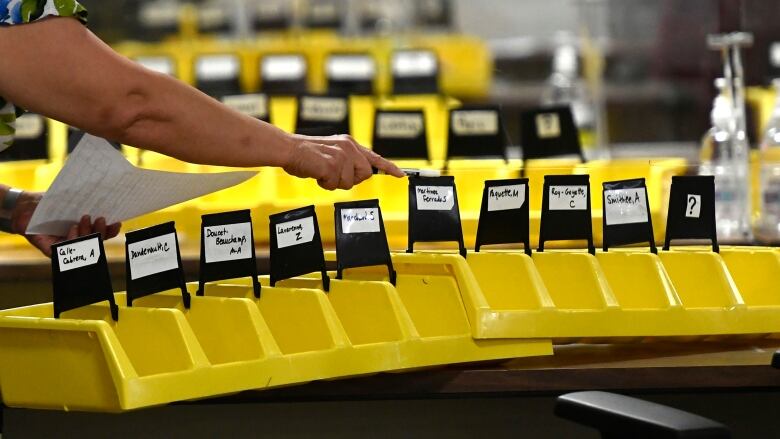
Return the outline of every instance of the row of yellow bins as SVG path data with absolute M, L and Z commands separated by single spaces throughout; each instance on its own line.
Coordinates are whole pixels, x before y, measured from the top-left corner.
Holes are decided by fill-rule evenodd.
M 66 312 L 60 319 L 53 319 L 51 303 L 0 311 L 0 390 L 5 404 L 14 407 L 99 411 L 122 411 L 179 401 L 321 380 L 458 363 L 552 354 L 552 342 L 638 342 L 657 337 L 692 340 L 732 337 L 766 337 L 780 332 L 780 252 L 771 248 L 723 247 L 719 255 L 704 248 L 681 248 L 656 255 L 641 249 L 601 251 L 594 255 L 574 250 L 527 254 L 509 251 L 469 253 L 467 258 L 438 252 L 391 255 L 398 274 L 396 286 L 389 284 L 385 267 L 346 270 L 343 280 L 332 279 L 329 293 L 324 293 L 317 275 L 290 279 L 269 287 L 265 276 L 260 299 L 255 299 L 249 278 L 208 284 L 203 298 L 193 295 L 190 309 L 183 308 L 180 293 L 169 291 L 135 300 L 133 307 L 120 307 L 118 322 L 112 321 L 108 305 L 93 305 Z M 117 303 L 125 304 L 124 293 L 117 293 Z

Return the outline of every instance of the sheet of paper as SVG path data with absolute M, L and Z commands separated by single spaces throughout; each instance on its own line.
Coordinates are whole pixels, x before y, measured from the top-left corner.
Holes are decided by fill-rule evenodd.
M 65 236 L 70 226 L 78 222 L 82 215 L 90 215 L 93 219 L 104 216 L 108 224 L 126 220 L 239 184 L 256 175 L 256 171 L 197 174 L 178 173 L 141 169 L 132 165 L 104 139 L 85 134 L 38 205 L 28 226 L 27 233 Z

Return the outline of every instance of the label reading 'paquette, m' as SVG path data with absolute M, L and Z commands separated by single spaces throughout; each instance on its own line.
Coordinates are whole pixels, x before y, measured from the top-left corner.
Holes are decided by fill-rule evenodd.
M 301 115 L 302 119 L 312 121 L 338 122 L 346 119 L 347 109 L 347 103 L 346 99 L 340 98 L 308 97 L 301 98 Z
M 380 226 L 378 208 L 357 208 L 355 209 L 343 209 L 340 211 L 342 230 L 343 233 L 372 233 L 380 231 Z
M 174 232 L 167 234 L 129 244 L 127 246 L 129 260 L 131 279 L 133 280 L 178 268 L 178 259 L 176 249 L 176 240 Z
M 377 125 L 377 136 L 381 138 L 398 138 L 409 139 L 419 137 L 423 128 L 423 119 L 421 114 L 389 114 L 385 113 L 378 116 Z
M 314 225 L 313 216 L 277 224 L 275 230 L 277 241 L 277 248 L 283 248 L 311 242 L 314 237 Z
M 452 209 L 454 205 L 454 194 L 453 187 L 449 186 L 416 186 L 415 191 L 418 210 L 441 210 L 448 211 Z
M 496 186 L 488 188 L 488 211 L 500 211 L 505 210 L 518 209 L 522 207 L 525 201 L 525 184 L 517 184 L 515 185 Z
M 470 110 L 468 111 L 454 111 L 451 120 L 453 133 L 460 136 L 479 136 L 494 135 L 498 133 L 498 115 L 496 111 L 492 110 Z
M 550 186 L 549 193 L 549 210 L 586 210 L 588 205 L 587 192 L 587 186 L 579 185 L 574 186 Z
M 630 189 L 626 189 L 604 190 L 604 212 L 607 225 L 616 225 L 625 224 L 644 223 L 648 221 L 646 197 L 646 190 L 643 188 L 634 188 Z
M 57 255 L 60 272 L 63 272 L 96 264 L 100 256 L 100 252 L 99 239 L 97 237 L 87 240 L 61 246 L 57 248 Z
M 204 227 L 205 262 L 210 263 L 221 262 L 251 258 L 251 247 L 253 244 L 251 238 L 251 223 L 247 222 L 245 223 L 227 224 L 216 226 Z

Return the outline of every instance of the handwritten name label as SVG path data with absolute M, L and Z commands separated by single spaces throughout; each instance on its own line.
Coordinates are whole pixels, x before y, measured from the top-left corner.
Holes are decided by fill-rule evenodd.
M 275 81 L 284 80 L 293 80 L 301 78 L 306 74 L 306 63 L 303 57 L 299 55 L 271 55 L 263 58 L 261 62 L 261 72 L 263 80 Z
M 701 196 L 693 194 L 688 194 L 686 198 L 686 217 L 695 218 L 700 218 L 701 208 Z
M 438 67 L 437 57 L 432 52 L 426 51 L 402 51 L 394 54 L 392 61 L 392 68 L 394 76 L 401 77 L 420 77 L 431 76 L 435 74 Z
M 127 245 L 130 265 L 131 278 L 132 280 L 171 270 L 177 269 L 179 265 L 176 250 L 176 239 L 174 233 L 168 234 L 133 243 Z
M 588 201 L 587 196 L 587 186 L 550 186 L 549 193 L 549 210 L 586 210 Z
M 537 137 L 541 139 L 560 137 L 560 121 L 557 113 L 544 113 L 542 114 L 538 114 L 535 119 L 535 123 L 537 132 Z
M 418 186 L 415 188 L 417 203 L 417 210 L 441 210 L 448 211 L 452 209 L 454 205 L 454 198 L 453 187 L 449 186 Z
M 15 124 L 15 137 L 18 139 L 34 139 L 39 137 L 43 134 L 44 124 L 44 119 L 40 115 L 27 113 L 16 119 Z
M 424 122 L 421 114 L 386 114 L 380 114 L 377 121 L 378 125 L 377 134 L 379 138 L 400 138 L 409 139 L 419 137 L 422 131 Z
M 607 225 L 614 225 L 640 223 L 644 223 L 648 221 L 646 197 L 646 190 L 643 188 L 635 188 L 633 189 L 624 189 L 608 190 L 604 191 L 604 210 Z
M 57 255 L 60 272 L 63 272 L 96 264 L 100 256 L 100 250 L 98 237 L 83 241 L 67 245 L 62 246 L 57 249 Z
M 281 223 L 276 225 L 277 248 L 283 248 L 311 242 L 314 237 L 314 226 L 313 217 L 307 217 L 302 219 Z
M 237 111 L 255 118 L 266 118 L 268 113 L 267 106 L 267 96 L 263 94 L 248 94 L 244 95 L 224 96 L 222 99 L 223 104 L 227 105 Z
M 346 99 L 338 98 L 319 98 L 305 97 L 301 99 L 301 116 L 303 120 L 318 121 L 337 122 L 345 119 L 347 112 L 347 103 Z
M 376 72 L 376 66 L 374 60 L 368 56 L 358 55 L 333 55 L 327 60 L 326 67 L 328 78 L 336 80 L 372 80 Z
M 379 214 L 377 208 L 364 208 L 362 209 L 345 209 L 341 210 L 341 221 L 343 233 L 371 233 L 380 231 Z
M 510 185 L 490 187 L 488 190 L 488 211 L 501 211 L 505 210 L 518 209 L 522 207 L 525 201 L 525 184 L 518 184 L 516 185 Z
M 251 247 L 253 244 L 251 238 L 251 223 L 247 223 L 227 224 L 218 226 L 206 227 L 203 229 L 205 249 L 205 262 L 210 263 L 244 259 L 251 258 Z
M 488 110 L 472 110 L 470 111 L 456 111 L 452 113 L 452 129 L 454 134 L 462 136 L 494 135 L 498 133 L 498 115 L 496 111 Z
M 237 56 L 228 54 L 222 54 L 220 55 L 209 55 L 198 58 L 196 62 L 196 77 L 202 80 L 210 81 L 229 80 L 236 78 L 239 74 L 239 61 Z

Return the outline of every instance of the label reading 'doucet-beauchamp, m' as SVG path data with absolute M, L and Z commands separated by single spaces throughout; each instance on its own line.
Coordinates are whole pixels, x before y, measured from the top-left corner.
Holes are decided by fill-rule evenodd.
M 129 244 L 127 246 L 130 268 L 131 279 L 133 280 L 178 268 L 178 259 L 176 249 L 176 240 L 174 232 L 164 235 Z
M 380 227 L 378 209 L 376 208 L 358 208 L 354 209 L 343 209 L 340 211 L 342 228 L 343 233 L 365 233 L 380 232 Z
M 634 188 L 630 189 L 626 189 L 604 190 L 604 209 L 607 225 L 614 225 L 640 223 L 644 223 L 648 221 L 646 197 L 646 192 L 644 188 Z
M 314 226 L 313 217 L 307 217 L 301 219 L 277 224 L 275 229 L 277 241 L 277 248 L 283 248 L 311 242 L 314 237 Z
M 60 272 L 63 272 L 96 264 L 100 256 L 99 240 L 96 236 L 95 238 L 66 245 L 60 246 L 57 250 L 57 255 Z
M 550 186 L 549 201 L 549 210 L 586 210 L 588 201 L 587 198 L 587 186 L 581 186 Z
M 244 223 L 228 224 L 208 227 L 204 227 L 204 231 L 205 263 L 221 262 L 251 258 L 251 246 L 253 245 L 251 237 L 251 223 L 246 222 Z
M 418 210 L 443 210 L 448 211 L 452 209 L 454 205 L 454 196 L 453 187 L 449 186 L 417 186 L 415 190 Z
M 470 111 L 457 111 L 453 113 L 451 122 L 453 133 L 460 136 L 496 135 L 498 131 L 498 116 L 496 111 L 488 110 L 472 110 Z
M 525 201 L 525 184 L 518 184 L 516 185 L 509 185 L 490 187 L 488 190 L 488 211 L 500 211 L 505 210 L 518 209 L 522 207 Z

